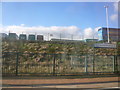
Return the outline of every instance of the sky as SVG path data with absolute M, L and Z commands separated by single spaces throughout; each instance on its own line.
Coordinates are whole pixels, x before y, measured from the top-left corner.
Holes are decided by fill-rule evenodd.
M 98 38 L 97 33 L 98 28 L 102 27 L 106 27 L 106 12 L 104 6 L 107 5 L 109 6 L 108 11 L 109 23 L 109 27 L 113 28 L 117 28 L 118 26 L 118 4 L 113 2 L 3 2 L 2 5 L 2 32 L 8 33 L 9 32 L 14 32 L 18 34 L 23 33 L 30 34 L 32 33 L 37 34 L 41 34 L 45 35 L 46 40 L 49 34 L 53 34 L 53 36 L 49 38 L 59 38 L 60 34 L 63 35 L 60 37 L 64 38 L 68 38 L 70 39 L 72 35 L 74 39 L 93 38 Z

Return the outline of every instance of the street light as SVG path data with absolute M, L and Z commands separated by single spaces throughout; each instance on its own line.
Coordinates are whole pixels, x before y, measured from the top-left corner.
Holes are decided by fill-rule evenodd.
M 105 9 L 106 7 L 106 18 L 107 28 L 108 40 L 108 44 L 110 41 L 109 34 L 108 21 L 108 6 L 104 6 Z

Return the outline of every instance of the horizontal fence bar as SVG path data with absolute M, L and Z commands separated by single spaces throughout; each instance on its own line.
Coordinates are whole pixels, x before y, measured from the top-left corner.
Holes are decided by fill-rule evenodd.
M 32 53 L 27 53 L 23 52 L 25 53 L 21 52 L 2 52 L 2 54 L 7 53 L 13 53 L 26 54 L 41 54 L 54 55 L 59 55 L 63 53 L 57 53 L 59 54 L 53 53 L 38 53 L 30 52 Z M 64 54 L 67 55 L 71 55 L 75 56 L 73 55 L 80 56 L 84 56 L 88 55 L 89 56 L 94 56 L 90 54 L 91 55 L 87 54 L 80 55 L 78 54 Z M 120 56 L 120 55 L 94 55 L 97 56 Z

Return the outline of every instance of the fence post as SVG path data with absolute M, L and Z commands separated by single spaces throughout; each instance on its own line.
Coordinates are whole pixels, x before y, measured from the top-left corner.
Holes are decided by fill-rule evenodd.
M 61 59 L 62 56 L 60 52 L 60 62 L 62 58 Z
M 85 56 L 85 71 L 87 74 L 88 70 L 87 60 L 87 56 Z
M 95 55 L 93 55 L 93 65 L 92 70 L 93 68 L 93 74 L 95 71 Z
M 113 73 L 115 73 L 115 60 L 116 58 L 114 54 L 113 59 Z
M 73 56 L 71 54 L 71 67 L 73 67 Z
M 55 54 L 53 54 L 53 76 L 55 76 Z
M 18 76 L 18 61 L 19 53 L 17 51 L 16 56 L 16 76 Z
M 119 59 L 120 61 L 120 55 L 116 55 L 117 68 L 117 74 L 120 75 L 120 64 Z
M 115 67 L 114 71 L 115 69 L 114 73 L 118 74 L 119 72 L 119 67 L 118 56 L 117 55 L 113 56 L 115 57 L 114 62 L 114 69 Z
M 93 48 L 93 65 L 92 69 L 94 70 L 92 70 L 94 74 L 95 70 L 95 48 Z

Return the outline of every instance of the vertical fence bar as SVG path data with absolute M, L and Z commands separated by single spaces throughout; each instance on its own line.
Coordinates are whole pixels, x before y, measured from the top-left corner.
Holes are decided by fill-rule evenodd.
M 73 67 L 73 56 L 71 54 L 71 67 Z
M 114 73 L 117 73 L 118 69 L 117 71 L 117 59 L 115 54 L 114 57 Z
M 55 54 L 53 54 L 53 76 L 55 76 Z
M 120 55 L 118 55 L 117 54 L 116 59 L 118 63 L 117 67 L 117 71 L 118 73 L 116 74 L 120 75 L 120 64 L 119 59 L 120 61 Z
M 113 74 L 115 71 L 115 54 L 113 57 Z
M 18 57 L 19 53 L 17 51 L 16 56 L 16 76 L 18 76 L 18 59 L 19 55 Z
M 93 74 L 95 71 L 95 55 L 93 55 L 93 59 L 92 70 Z
M 114 71 L 117 75 L 118 73 L 118 68 L 119 70 L 118 66 L 119 68 L 119 63 L 117 59 L 118 59 L 116 55 L 113 57 L 115 57 L 114 61 L 115 59 L 114 64 L 115 71 Z
M 60 52 L 60 62 L 62 60 L 62 56 Z
M 85 71 L 87 74 L 88 70 L 88 68 L 87 65 L 88 67 L 87 62 L 87 56 L 85 56 Z

